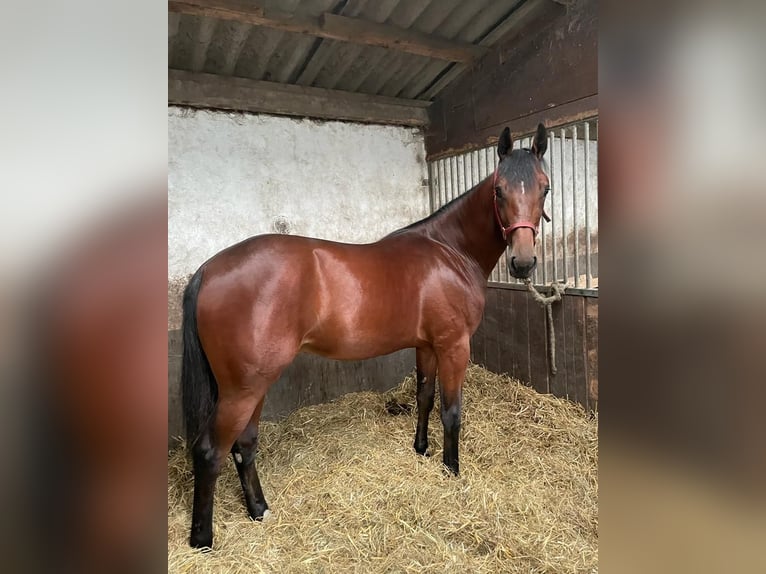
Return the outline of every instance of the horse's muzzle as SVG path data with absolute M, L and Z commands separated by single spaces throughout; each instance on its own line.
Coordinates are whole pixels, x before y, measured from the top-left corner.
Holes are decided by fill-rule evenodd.
M 523 279 L 528 278 L 529 276 L 535 268 L 537 263 L 537 257 L 535 256 L 525 258 L 516 256 L 508 255 L 508 267 L 511 274 L 514 278 Z

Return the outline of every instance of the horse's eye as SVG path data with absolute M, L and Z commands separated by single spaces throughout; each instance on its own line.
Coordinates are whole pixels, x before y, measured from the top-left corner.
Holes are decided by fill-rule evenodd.
M 551 190 L 550 186 L 546 186 L 544 192 L 546 196 Z
M 502 192 L 500 187 L 498 186 L 494 189 L 496 197 L 500 198 Z

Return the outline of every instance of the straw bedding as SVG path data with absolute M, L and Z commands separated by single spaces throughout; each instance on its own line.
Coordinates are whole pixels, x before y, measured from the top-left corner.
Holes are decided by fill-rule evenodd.
M 407 377 L 400 387 L 384 395 L 369 392 L 349 394 L 332 403 L 299 409 L 280 423 L 262 423 L 257 466 L 272 513 L 261 524 L 248 520 L 236 472 L 230 457 L 217 484 L 214 518 L 214 551 L 205 554 L 187 546 L 193 486 L 191 470 L 183 448 L 169 456 L 168 572 L 466 572 L 541 573 L 596 572 L 598 527 L 597 498 L 597 419 L 567 401 L 541 394 L 510 379 L 470 365 L 466 378 L 460 448 L 461 476 L 446 476 L 441 465 L 442 431 L 436 403 L 429 426 L 430 458 L 418 456 L 412 448 L 417 409 L 396 417 L 387 412 L 386 401 L 414 402 L 414 377 Z

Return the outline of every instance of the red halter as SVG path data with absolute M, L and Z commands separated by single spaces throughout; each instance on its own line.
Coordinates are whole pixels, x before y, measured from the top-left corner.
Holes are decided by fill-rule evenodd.
M 522 228 L 527 228 L 532 229 L 535 242 L 539 231 L 539 227 L 533 223 L 528 221 L 520 221 L 507 226 L 503 225 L 500 215 L 497 203 L 497 195 L 495 191 L 497 178 L 497 167 L 493 176 L 493 201 L 496 220 L 501 229 L 503 240 L 507 240 L 507 238 L 515 229 Z M 550 221 L 550 219 L 544 211 L 542 216 L 545 217 L 546 221 Z

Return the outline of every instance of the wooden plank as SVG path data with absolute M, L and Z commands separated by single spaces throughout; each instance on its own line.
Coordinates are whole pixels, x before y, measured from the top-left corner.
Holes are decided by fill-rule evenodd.
M 598 402 L 598 298 L 587 298 L 585 302 L 585 328 L 586 350 L 586 366 L 588 391 L 587 396 L 589 409 L 596 411 Z
M 598 297 L 598 288 L 592 288 L 590 289 L 565 287 L 564 294 L 596 298 Z M 527 286 L 523 284 L 496 282 L 498 281 L 488 281 L 488 287 L 491 288 L 512 290 L 527 291 Z M 540 293 L 546 296 L 551 295 L 551 289 L 549 286 L 537 285 L 536 288 Z
M 522 382 L 526 384 L 530 384 L 531 380 L 530 372 L 528 310 L 528 294 L 525 292 L 508 290 L 503 292 L 511 295 L 512 304 L 511 305 L 513 326 L 513 330 L 509 339 L 512 343 L 512 350 L 514 370 L 514 376 Z
M 501 337 L 501 323 L 498 311 L 500 306 L 498 306 L 499 298 L 496 290 L 487 290 L 487 306 L 485 314 L 485 366 L 489 371 L 498 372 L 498 357 L 499 341 Z
M 513 342 L 517 332 L 524 329 L 524 325 L 518 323 L 517 313 L 518 309 L 516 293 L 507 290 L 497 289 L 498 293 L 501 294 L 501 298 L 506 302 L 503 309 L 504 329 L 503 335 L 506 345 L 512 346 L 508 353 L 508 360 L 509 364 L 508 371 L 513 377 L 518 378 L 521 376 L 518 367 L 517 355 L 519 350 L 513 347 Z
M 182 350 L 183 350 L 182 337 L 180 329 L 168 330 L 168 446 L 173 447 L 178 444 L 177 437 L 184 437 L 184 424 L 182 411 L 181 372 Z
M 565 316 L 566 326 L 565 337 L 566 345 L 565 362 L 567 374 L 567 398 L 573 401 L 577 402 L 578 387 L 577 383 L 575 363 L 575 358 L 577 351 L 575 348 L 576 340 L 576 329 L 575 318 L 576 297 L 571 297 L 565 296 L 562 300 Z
M 552 395 L 566 398 L 567 394 L 566 344 L 565 335 L 566 329 L 566 325 L 563 301 L 554 303 L 552 307 L 554 324 L 555 344 L 555 360 L 558 374 L 549 376 L 549 388 Z
M 300 86 L 175 70 L 168 70 L 168 100 L 169 104 L 283 115 L 354 121 L 369 123 L 421 126 L 428 122 L 426 108 L 429 103 L 373 95 L 352 93 L 313 87 Z
M 257 4 L 240 0 L 172 0 L 167 4 L 170 12 L 234 21 L 267 27 L 284 31 L 364 45 L 380 47 L 452 62 L 470 63 L 487 52 L 485 47 L 448 40 L 409 29 L 326 12 L 317 17 L 306 13 L 284 11 L 266 8 Z
M 582 404 L 584 408 L 588 409 L 587 396 L 587 387 L 586 364 L 585 357 L 586 353 L 585 330 L 585 311 L 584 298 L 577 296 L 569 296 L 571 304 L 571 313 L 572 319 L 570 327 L 572 338 L 573 365 L 574 387 L 574 400 Z
M 498 322 L 500 329 L 500 334 L 499 339 L 501 343 L 499 347 L 498 368 L 498 373 L 506 373 L 513 376 L 514 358 L 516 351 L 512 343 L 512 334 L 515 327 L 514 323 L 513 310 L 514 301 L 511 292 L 498 289 L 492 289 L 498 302 L 496 312 L 498 315 Z
M 441 125 L 439 134 L 427 132 L 426 137 L 427 161 L 432 161 L 496 144 L 501 131 L 507 125 L 514 136 L 533 133 L 539 123 L 549 126 L 554 126 L 572 123 L 593 117 L 598 114 L 598 95 L 592 95 L 583 98 L 541 110 L 485 128 L 472 127 L 470 132 L 466 130 L 462 132 L 464 139 L 460 140 L 455 137 L 445 135 L 447 123 L 455 127 L 466 120 L 461 116 L 469 115 L 470 108 L 463 106 L 456 108 L 449 114 L 442 114 L 438 100 L 429 108 L 430 126 Z
M 325 37 L 368 45 L 376 46 L 447 61 L 469 63 L 486 53 L 486 48 L 469 44 L 453 42 L 439 37 L 421 33 L 412 29 L 405 29 L 385 24 L 347 17 L 330 13 L 325 13 L 320 17 L 321 25 L 321 30 Z
M 549 387 L 548 376 L 549 372 L 548 357 L 547 331 L 546 326 L 546 312 L 544 308 L 536 302 L 528 300 L 528 315 L 530 358 L 530 368 L 531 382 L 534 389 L 541 393 L 549 393 Z

